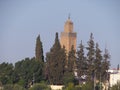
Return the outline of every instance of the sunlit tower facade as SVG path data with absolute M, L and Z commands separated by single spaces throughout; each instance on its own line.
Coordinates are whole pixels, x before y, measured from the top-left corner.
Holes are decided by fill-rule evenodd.
M 71 48 L 73 45 L 76 52 L 76 39 L 77 37 L 76 32 L 73 31 L 74 27 L 73 28 L 73 23 L 70 19 L 70 17 L 68 17 L 67 21 L 66 21 L 64 26 L 64 30 L 65 31 L 61 32 L 60 41 L 62 47 L 65 46 L 66 52 L 67 55 L 71 49 Z

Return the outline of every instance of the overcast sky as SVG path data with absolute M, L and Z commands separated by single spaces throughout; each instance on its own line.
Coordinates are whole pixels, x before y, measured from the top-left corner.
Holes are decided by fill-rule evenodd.
M 88 42 L 91 31 L 93 33 L 95 42 L 98 42 L 100 47 L 103 51 L 104 53 L 104 48 L 107 47 L 111 56 L 111 68 L 115 68 L 119 63 L 120 65 L 120 0 L 0 0 L 0 63 L 5 62 L 7 62 L 14 63 L 27 57 L 31 57 L 30 58 L 35 56 L 35 50 L 36 38 L 40 33 L 41 39 L 42 43 L 43 41 L 44 54 L 46 54 L 54 43 L 55 33 L 58 32 L 60 37 L 60 31 L 61 33 L 64 29 L 64 24 L 68 17 L 69 13 L 71 14 L 71 20 L 73 21 L 74 25 L 74 31 L 77 32 L 77 48 L 80 43 L 81 40 L 83 40 L 83 43 L 86 47 Z

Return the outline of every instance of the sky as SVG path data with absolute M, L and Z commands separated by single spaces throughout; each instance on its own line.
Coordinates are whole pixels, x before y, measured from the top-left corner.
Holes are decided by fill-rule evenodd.
M 77 48 L 80 43 L 81 39 L 86 47 L 90 36 L 91 31 L 92 32 L 94 37 L 94 41 L 99 44 L 100 47 L 103 52 L 101 53 L 104 53 L 105 46 L 108 49 L 111 56 L 110 63 L 111 61 L 111 68 L 116 68 L 119 63 L 120 65 L 120 11 L 120 0 L 0 0 L 0 63 L 5 62 L 14 63 L 23 59 L 27 57 L 31 58 L 35 56 L 35 49 L 36 39 L 39 34 L 40 34 L 41 40 L 43 44 L 44 54 L 45 56 L 52 46 L 54 42 L 55 37 L 55 33 L 58 32 L 60 37 L 60 33 L 64 30 L 64 26 L 65 22 L 68 18 L 69 13 L 71 19 L 74 24 L 74 32 L 77 32 Z

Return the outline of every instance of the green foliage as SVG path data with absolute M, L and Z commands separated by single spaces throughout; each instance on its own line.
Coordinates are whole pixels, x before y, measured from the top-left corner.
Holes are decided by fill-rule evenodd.
M 65 69 L 65 66 L 66 56 L 64 48 L 61 48 L 61 47 L 58 37 L 58 33 L 56 33 L 55 43 L 54 44 L 50 51 L 51 52 L 48 52 L 46 56 L 47 64 L 47 70 L 48 76 L 47 74 L 50 84 L 58 85 L 63 84 L 63 77 Z
M 13 85 L 9 84 L 8 84 L 3 87 L 4 89 L 2 90 L 13 90 Z
M 80 85 L 76 85 L 75 88 L 75 90 L 82 90 L 82 87 Z
M 8 84 L 4 86 L 3 90 L 27 90 L 19 85 L 15 84 L 16 85 Z
M 25 86 L 26 83 L 24 79 L 21 78 L 17 83 L 18 85 Z
M 64 89 L 67 90 L 75 90 L 75 87 L 73 83 L 68 83 L 68 86 Z
M 36 46 L 35 50 L 36 60 L 41 61 L 39 62 L 44 62 L 44 61 L 43 48 L 42 43 L 40 39 L 40 35 L 39 35 L 36 40 Z
M 8 84 L 12 84 L 13 82 L 12 78 L 13 70 L 13 65 L 11 64 L 5 63 L 5 62 L 1 64 L 0 65 L 0 80 L 3 85 Z
M 36 84 L 32 86 L 29 90 L 50 90 L 50 87 L 48 86 L 44 83 L 36 83 Z
M 13 90 L 26 90 L 26 89 L 19 85 L 15 84 Z
M 93 83 L 91 82 L 87 82 L 87 83 L 82 85 L 82 89 L 80 90 L 93 90 Z
M 14 73 L 15 71 L 15 76 L 17 80 L 15 83 L 19 83 L 17 84 L 24 86 L 28 86 L 28 84 L 32 82 L 34 78 L 34 82 L 41 82 L 39 81 L 43 80 L 44 76 L 43 78 L 43 67 L 44 67 L 43 63 L 40 62 L 35 60 L 35 58 L 29 59 L 30 58 L 26 58 L 25 60 L 20 61 L 16 63 L 15 62 L 15 66 Z
M 104 55 L 101 54 L 102 52 L 99 47 L 98 43 L 97 42 L 95 47 L 95 43 L 93 39 L 93 35 L 91 32 L 90 38 L 88 42 L 88 47 L 86 48 L 88 52 L 87 53 L 86 60 L 87 58 L 87 65 L 86 63 L 87 69 L 87 73 L 88 81 L 94 80 L 90 78 L 94 78 L 94 77 L 99 80 L 101 76 L 101 80 L 100 81 L 104 82 L 107 78 L 108 80 L 108 73 L 106 72 L 109 68 L 110 64 L 109 60 L 110 58 L 110 56 L 106 48 L 105 51 Z M 79 60 L 83 60 L 81 57 L 85 54 L 83 53 L 82 52 L 83 51 L 81 48 L 81 52 L 80 51 L 78 52 L 81 53 L 80 55 L 79 53 L 78 55 L 78 60 L 81 59 Z M 81 47 L 82 48 L 82 44 Z M 81 66 L 82 68 L 82 65 Z
M 94 67 L 96 77 L 95 77 L 98 81 L 101 76 L 99 75 L 102 74 L 103 71 L 101 65 L 102 67 L 102 59 L 103 61 L 101 53 L 102 52 L 99 48 L 99 46 L 97 42 L 96 45 L 95 54 Z
M 88 42 L 88 47 L 86 49 L 88 50 L 87 57 L 89 58 L 87 58 L 90 65 L 92 64 L 94 60 L 95 50 L 94 48 L 95 46 L 93 38 L 93 34 L 91 32 L 90 39 Z
M 79 50 L 78 48 L 77 54 L 78 58 L 77 59 L 77 63 L 78 71 L 77 72 L 79 77 L 80 77 L 84 74 L 86 74 L 87 64 L 86 57 L 84 55 L 84 47 L 82 43 L 82 40 L 79 46 Z
M 102 66 L 101 65 L 102 69 L 102 73 L 101 75 L 102 77 L 102 81 L 108 80 L 109 78 L 109 76 L 107 72 L 105 72 L 109 69 L 110 63 L 109 58 L 110 60 L 110 55 L 107 49 L 105 47 L 105 52 L 104 52 Z
M 74 76 L 72 72 L 65 72 L 63 79 L 63 83 L 65 86 L 69 83 L 74 83 L 75 79 L 74 80 Z
M 70 72 L 74 72 L 74 70 L 76 67 L 76 58 L 75 53 L 76 53 L 74 49 L 74 45 L 73 47 L 72 45 L 71 50 L 68 55 L 68 71 Z
M 84 53 L 84 47 L 85 47 L 82 43 L 82 40 L 81 42 L 78 49 L 77 54 L 76 53 L 74 49 L 74 46 L 72 46 L 71 50 L 68 55 L 68 58 L 66 55 L 65 47 L 61 48 L 60 41 L 59 43 L 58 33 L 56 33 L 55 42 L 48 53 L 46 55 L 46 63 L 44 62 L 43 49 L 42 43 L 40 40 L 40 35 L 38 36 L 36 40 L 36 44 L 35 53 L 36 57 L 31 59 L 27 58 L 26 58 L 23 60 L 16 62 L 14 67 L 12 64 L 4 63 L 0 64 L 0 81 L 4 87 L 5 90 L 24 90 L 23 86 L 24 87 L 28 88 L 29 87 L 31 83 L 38 83 L 43 80 L 45 80 L 44 77 L 44 72 L 46 76 L 46 80 L 47 78 L 49 82 L 49 84 L 54 84 L 59 85 L 63 84 L 67 86 L 65 89 L 68 90 L 91 90 L 93 89 L 93 85 L 94 84 L 90 83 L 92 74 L 96 74 L 96 78 L 99 79 L 101 74 L 101 80 L 103 83 L 107 78 L 108 80 L 108 73 L 106 72 L 109 68 L 110 64 L 109 60 L 110 58 L 110 56 L 107 49 L 105 49 L 104 55 L 101 54 L 102 52 L 99 47 L 98 43 L 97 42 L 95 47 L 95 43 L 93 39 L 93 35 L 91 32 L 90 38 L 87 44 L 88 44 L 87 49 L 86 47 L 87 52 L 88 53 Z M 85 84 L 80 87 L 77 87 L 77 88 L 74 86 L 75 82 L 74 74 L 74 70 L 76 70 L 76 66 L 77 67 L 79 77 L 84 74 L 86 74 L 88 78 L 88 83 Z M 29 90 L 37 90 L 41 89 L 45 90 L 49 90 L 46 86 L 46 84 L 40 83 L 41 84 L 36 84 Z M 119 86 L 116 86 L 116 85 L 112 87 L 114 89 Z M 77 60 L 76 58 L 76 54 L 77 56 Z M 76 64 L 77 62 L 77 66 Z
M 95 45 L 93 38 L 93 34 L 91 32 L 90 39 L 88 42 L 88 47 L 86 49 L 88 50 L 87 57 L 88 67 L 88 71 L 87 69 L 88 73 L 87 71 L 88 79 L 92 78 L 91 77 L 91 75 L 94 69 L 94 64 L 95 56 L 94 58 L 95 54 L 95 47 L 94 49 Z
M 71 49 L 71 51 L 69 51 L 68 56 L 68 60 L 67 69 L 66 67 L 63 79 L 64 85 L 67 85 L 69 83 L 75 83 L 74 71 L 76 68 L 76 54 L 75 56 L 76 53 L 74 49 L 74 46 L 72 46 Z

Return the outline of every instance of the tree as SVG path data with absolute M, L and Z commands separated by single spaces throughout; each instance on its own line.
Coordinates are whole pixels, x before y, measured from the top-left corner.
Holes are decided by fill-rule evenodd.
M 64 89 L 67 90 L 76 90 L 74 84 L 75 83 L 68 83 L 68 86 Z
M 68 68 L 69 72 L 74 72 L 74 71 L 76 67 L 76 56 L 75 55 L 76 53 L 73 45 L 72 44 L 71 50 L 68 54 Z
M 86 49 L 88 50 L 87 57 L 88 71 L 87 69 L 88 73 L 87 76 L 88 74 L 88 79 L 90 79 L 93 71 L 94 71 L 94 66 L 95 52 L 95 47 L 94 49 L 95 46 L 93 38 L 93 34 L 91 32 L 90 39 L 88 42 L 88 47 Z
M 78 72 L 77 72 L 79 77 L 80 77 L 84 74 L 86 73 L 87 65 L 86 61 L 86 57 L 84 55 L 84 47 L 82 43 L 82 40 L 78 48 L 80 49 L 77 51 L 77 58 L 78 56 L 77 61 Z
M 54 84 L 58 85 L 59 84 L 63 84 L 63 76 L 65 71 L 65 67 L 66 55 L 65 50 L 61 48 L 61 47 L 58 37 L 58 33 L 56 33 L 55 42 L 51 49 L 49 50 L 51 51 L 47 53 L 46 58 L 47 63 L 48 77 L 50 84 Z
M 26 90 L 26 89 L 19 85 L 15 84 L 16 85 L 10 84 L 4 85 L 4 88 L 1 90 Z
M 64 73 L 63 82 L 63 83 L 66 87 L 68 84 L 69 83 L 75 83 L 73 84 L 77 83 L 75 81 L 74 73 L 72 72 L 67 71 Z
M 94 88 L 93 87 L 93 83 L 91 82 L 85 82 L 87 83 L 82 85 L 82 89 L 80 90 L 93 90 Z
M 39 35 L 36 40 L 36 46 L 35 50 L 36 60 L 41 61 L 39 62 L 44 62 L 44 61 L 43 48 L 42 43 L 40 39 L 40 35 Z
M 13 72 L 13 65 L 8 63 L 2 62 L 4 63 L 0 64 L 0 81 L 3 85 L 8 84 L 12 84 L 13 82 L 12 76 Z
M 42 82 L 43 83 L 37 83 L 32 86 L 29 90 L 52 90 L 50 88 L 46 83 Z
M 95 56 L 94 65 L 94 69 L 96 76 L 95 78 L 98 80 L 100 79 L 102 71 L 102 60 L 103 60 L 101 52 L 102 52 L 99 47 L 98 43 L 96 43 Z
M 3 90 L 13 90 L 13 85 L 9 84 L 6 85 L 5 84 Z
M 15 63 L 15 69 L 14 69 L 16 76 L 15 74 L 16 78 L 14 78 L 18 80 L 14 83 L 17 83 L 22 86 L 27 88 L 28 86 L 29 88 L 29 84 L 33 82 L 34 83 L 36 83 L 42 81 L 44 79 L 43 74 L 43 68 L 42 70 L 43 66 L 43 63 L 38 62 L 40 61 L 35 61 L 35 58 L 30 59 L 28 58 L 24 59 L 26 60 L 19 61 Z
M 71 49 L 71 51 L 69 51 L 68 56 L 67 60 L 68 58 L 67 62 L 68 60 L 67 64 L 67 68 L 66 66 L 64 76 L 63 78 L 63 82 L 65 86 L 66 85 L 69 83 L 73 83 L 75 80 L 74 74 L 76 67 L 76 53 L 74 49 L 74 46 L 72 46 Z
M 110 64 L 109 58 L 110 60 L 110 55 L 107 49 L 105 47 L 104 55 L 103 56 L 102 69 L 102 75 L 103 81 L 110 79 L 109 78 L 108 72 L 107 72 L 109 68 Z

